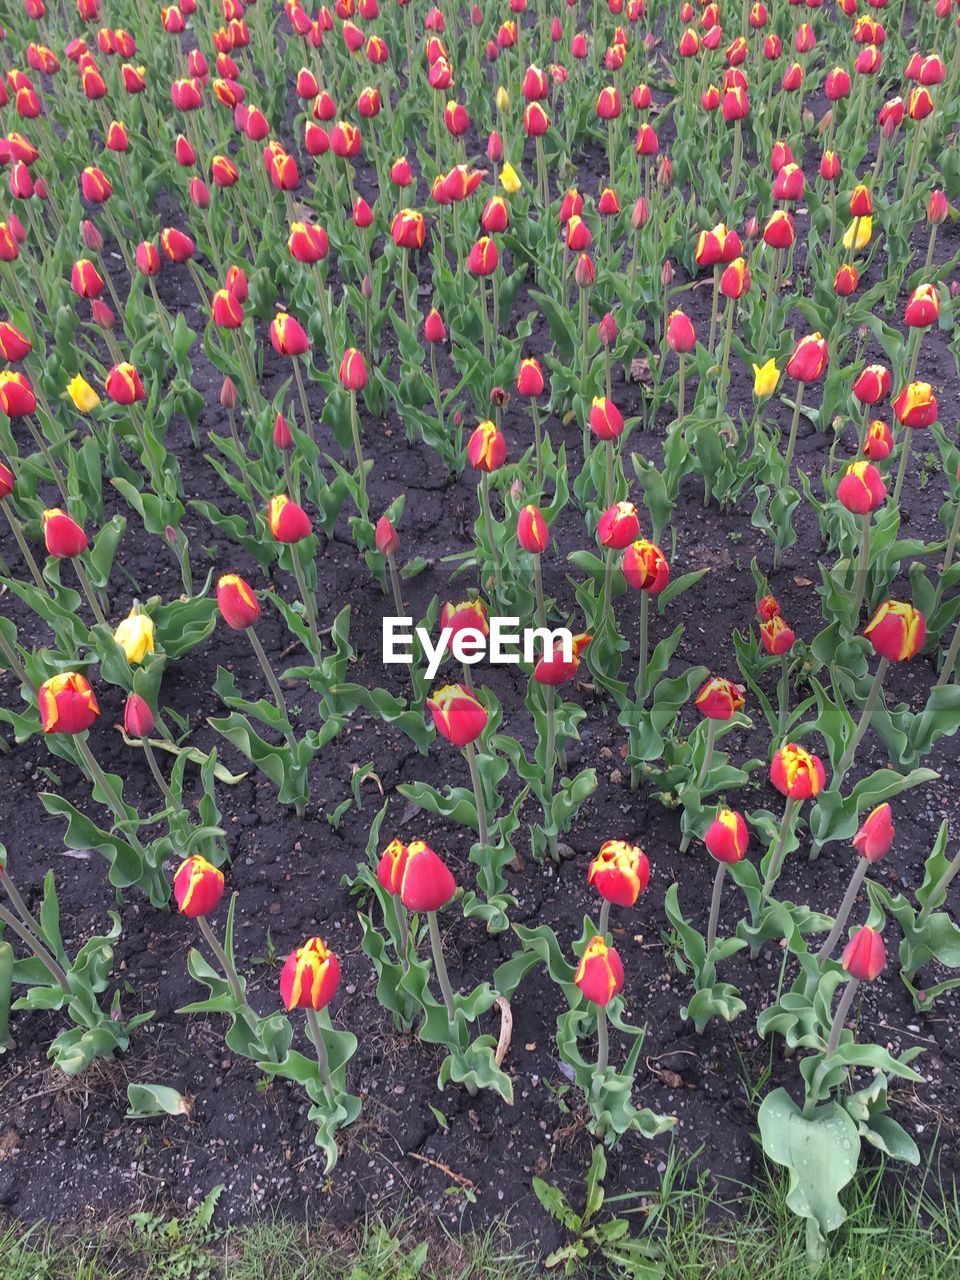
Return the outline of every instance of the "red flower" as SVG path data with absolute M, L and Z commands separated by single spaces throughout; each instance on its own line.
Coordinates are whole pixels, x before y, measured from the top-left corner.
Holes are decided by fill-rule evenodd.
M 309 338 L 300 323 L 292 316 L 284 312 L 278 312 L 271 322 L 269 331 L 271 343 L 277 353 L 286 356 L 298 356 L 308 351 L 310 346 Z
M 254 625 L 260 617 L 260 606 L 252 589 L 240 575 L 230 573 L 220 577 L 217 586 L 217 602 L 221 615 L 229 627 L 238 630 L 243 630 Z
M 401 873 L 399 893 L 404 906 L 411 911 L 435 912 L 446 906 L 454 897 L 457 887 L 455 879 L 441 858 L 423 840 L 415 840 L 408 846 Z
M 148 737 L 153 731 L 155 723 L 153 714 L 149 706 L 141 695 L 132 692 L 127 699 L 124 710 L 124 730 L 128 737 L 137 738 Z
M 174 877 L 173 892 L 179 911 L 189 918 L 205 917 L 215 910 L 223 895 L 225 884 L 223 873 L 202 857 L 195 854 L 182 862 Z
M 532 504 L 528 504 L 519 512 L 517 526 L 517 535 L 520 546 L 529 553 L 539 555 L 546 549 L 549 539 L 549 531 L 544 517 L 539 508 Z
M 749 831 L 744 817 L 738 812 L 725 808 L 721 808 L 705 833 L 704 839 L 708 852 L 716 861 L 729 864 L 741 861 L 745 855 L 749 842 Z
M 598 522 L 597 531 L 598 540 L 603 547 L 618 550 L 622 550 L 638 539 L 640 534 L 640 524 L 639 517 L 635 504 L 627 501 L 622 501 L 612 505 L 603 513 Z
M 106 394 L 114 403 L 128 405 L 147 398 L 137 369 L 131 364 L 123 362 L 114 366 L 109 370 L 105 383 Z
M 48 554 L 56 558 L 74 558 L 87 549 L 88 543 L 86 535 L 81 526 L 62 510 L 58 508 L 43 510 L 42 518 L 45 543 Z
M 666 340 L 669 347 L 677 354 L 685 354 L 694 350 L 696 345 L 696 335 L 694 325 L 687 315 L 681 309 L 676 309 L 668 316 L 666 328 Z
M 870 927 L 863 927 L 855 933 L 843 952 L 841 962 L 844 969 L 853 979 L 870 981 L 878 977 L 884 967 L 886 958 L 884 945 L 881 935 Z
M 471 466 L 478 470 L 492 472 L 500 468 L 506 460 L 507 452 L 505 439 L 492 421 L 487 420 L 480 423 L 472 434 L 468 443 L 468 459 Z
M 926 622 L 923 614 L 908 603 L 890 600 L 880 606 L 862 632 L 870 642 L 878 656 L 893 661 L 909 660 L 922 648 L 926 634 Z
M 99 714 L 100 710 L 93 691 L 85 677 L 76 672 L 67 672 L 54 676 L 42 683 L 38 691 L 38 708 L 44 733 L 58 733 L 77 734 L 89 729 Z
M 703 685 L 695 697 L 695 704 L 704 717 L 715 720 L 724 721 L 731 719 L 734 714 L 745 705 L 745 700 L 742 687 L 725 678 L 713 676 Z
M 496 270 L 499 260 L 499 253 L 495 242 L 488 236 L 483 236 L 472 246 L 469 252 L 467 265 L 471 275 L 486 276 L 491 274 Z
M 801 801 L 816 797 L 822 789 L 826 779 L 824 767 L 820 759 L 797 744 L 787 743 L 776 751 L 770 769 L 770 779 L 773 786 L 785 796 Z
M 854 381 L 852 389 L 854 395 L 862 404 L 875 405 L 890 394 L 891 378 L 890 370 L 882 365 L 874 364 L 865 367 Z
M 571 654 L 569 661 L 564 658 L 562 645 L 558 643 L 552 644 L 550 649 L 546 651 L 534 668 L 533 677 L 539 684 L 557 686 L 566 683 L 576 675 L 582 660 L 581 655 L 592 639 L 590 635 L 580 634 L 572 637 Z
M 786 371 L 789 376 L 804 383 L 813 382 L 822 377 L 827 367 L 829 355 L 826 341 L 818 331 L 800 339 L 796 344 L 786 364 Z
M 889 802 L 885 803 L 873 809 L 864 821 L 852 840 L 854 846 L 863 858 L 872 864 L 879 862 L 889 851 L 892 845 L 895 833 Z
M 650 875 L 650 865 L 647 856 L 639 846 L 630 844 L 622 840 L 606 840 L 588 868 L 587 880 L 605 900 L 622 907 L 632 907 L 648 886 Z
M 484 730 L 488 718 L 487 711 L 475 696 L 465 686 L 457 684 L 441 687 L 427 702 L 437 732 L 457 747 L 463 747 L 475 741 Z
M 282 1000 L 286 1009 L 307 1008 L 318 1011 L 327 1006 L 335 994 L 339 984 L 341 973 L 339 961 L 320 938 L 312 937 L 288 956 L 280 976 L 279 987 Z
M 281 543 L 290 544 L 296 543 L 310 536 L 312 529 L 309 517 L 302 507 L 285 495 L 277 495 L 269 501 L 267 512 L 268 524 L 275 539 Z
M 657 595 L 667 586 L 670 578 L 669 563 L 660 547 L 648 540 L 638 539 L 625 549 L 623 560 L 623 570 L 626 581 L 633 589 Z
M 521 362 L 516 381 L 516 390 L 519 395 L 527 397 L 538 397 L 544 392 L 544 379 L 542 370 L 538 361 L 534 358 L 525 358 Z
M 375 545 L 380 553 L 387 556 L 394 556 L 399 549 L 400 542 L 395 528 L 387 516 L 383 515 L 379 519 L 375 528 Z
M 616 950 L 608 946 L 603 938 L 596 936 L 590 941 L 581 958 L 574 976 L 574 982 L 585 998 L 603 1008 L 621 991 L 624 981 L 624 973 L 622 963 Z
M 366 367 L 362 353 L 356 348 L 351 347 L 344 350 L 339 369 L 339 378 L 342 386 L 347 390 L 353 392 L 360 392 L 367 384 L 368 377 Z
M 590 414 L 590 424 L 591 432 L 600 440 L 611 440 L 619 437 L 624 428 L 624 421 L 620 412 L 612 401 L 604 397 L 593 397 Z
M 795 642 L 795 634 L 780 614 L 760 623 L 759 628 L 762 642 L 768 654 L 779 656 L 789 652 Z
M 870 462 L 861 460 L 850 465 L 838 484 L 837 495 L 838 499 L 847 510 L 855 514 L 863 515 L 878 509 L 886 498 L 887 488 L 879 472 Z
M 926 428 L 936 421 L 938 414 L 938 404 L 930 384 L 922 382 L 913 382 L 903 388 L 892 404 L 898 421 L 909 428 Z

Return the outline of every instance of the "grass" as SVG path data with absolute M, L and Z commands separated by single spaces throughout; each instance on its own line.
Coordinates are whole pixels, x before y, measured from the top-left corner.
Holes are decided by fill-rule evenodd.
M 4 1280 L 529 1280 L 540 1271 L 540 1261 L 511 1250 L 508 1223 L 484 1235 L 419 1240 L 401 1223 L 369 1222 L 363 1229 L 345 1234 L 265 1218 L 256 1225 L 223 1231 L 211 1225 L 215 1197 L 184 1220 L 140 1214 L 119 1229 L 71 1237 L 11 1226 L 0 1232 L 0 1277 Z M 604 1214 L 627 1219 L 631 1233 L 651 1233 L 663 1243 L 663 1280 L 807 1280 L 802 1224 L 786 1206 L 786 1182 L 778 1181 L 761 1190 L 745 1189 L 734 1208 L 700 1187 L 691 1191 L 678 1185 L 684 1166 L 672 1161 L 659 1192 L 642 1197 L 632 1192 L 608 1196 Z M 956 1188 L 944 1197 L 929 1165 L 918 1186 L 893 1192 L 877 1171 L 844 1198 L 849 1219 L 831 1238 L 830 1254 L 816 1280 L 960 1280 L 960 1202 Z M 595 1259 L 578 1275 L 632 1280 L 629 1272 L 608 1272 Z

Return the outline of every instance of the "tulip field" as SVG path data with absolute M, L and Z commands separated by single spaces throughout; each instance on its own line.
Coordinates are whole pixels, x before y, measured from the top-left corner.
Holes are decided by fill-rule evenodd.
M 860 1187 L 949 1189 L 960 1170 L 960 325 L 960 7 L 946 0 L 491 0 L 431 7 L 419 0 L 187 0 L 165 7 L 124 0 L 7 0 L 0 15 L 0 1211 L 26 1227 L 215 1208 L 223 1225 L 274 1213 L 334 1228 L 410 1214 L 424 1238 L 494 1226 L 549 1270 L 654 1279 L 676 1275 L 658 1204 L 698 1187 L 735 1218 L 746 1188 L 775 1188 L 786 1199 L 784 1242 L 811 1275 L 857 1253 L 848 1217 Z

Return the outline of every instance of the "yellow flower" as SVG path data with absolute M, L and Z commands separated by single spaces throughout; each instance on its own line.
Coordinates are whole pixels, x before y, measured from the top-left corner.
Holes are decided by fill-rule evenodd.
M 861 250 L 869 244 L 872 234 L 872 216 L 865 216 L 853 221 L 844 234 L 843 239 L 843 248 L 850 249 L 853 245 L 854 230 L 856 229 L 856 250 Z
M 77 410 L 82 413 L 89 413 L 100 404 L 100 397 L 81 375 L 77 374 L 68 384 L 66 389 Z
M 495 98 L 497 110 L 502 113 L 506 111 L 509 107 L 510 102 L 509 95 L 506 89 L 502 85 L 498 87 Z
M 500 175 L 500 182 L 505 191 L 509 194 L 514 194 L 520 191 L 522 187 L 522 180 L 514 168 L 508 162 L 504 162 Z
M 780 375 L 774 358 L 770 358 L 763 366 L 752 365 L 754 376 L 754 396 L 759 399 L 769 397 L 776 388 Z
M 155 651 L 155 631 L 153 622 L 149 615 L 141 613 L 136 605 L 129 616 L 118 625 L 114 634 L 115 641 L 123 650 L 130 665 L 140 664 L 145 657 Z

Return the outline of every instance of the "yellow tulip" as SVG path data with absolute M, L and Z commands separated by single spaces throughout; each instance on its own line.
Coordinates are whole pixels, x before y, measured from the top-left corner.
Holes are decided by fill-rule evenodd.
M 856 250 L 861 250 L 869 244 L 872 234 L 872 216 L 865 216 L 859 219 L 855 219 L 848 228 L 843 237 L 843 248 L 850 249 L 853 245 L 854 232 L 856 228 Z
M 754 376 L 754 396 L 759 399 L 769 397 L 776 388 L 780 375 L 774 358 L 770 358 L 763 366 L 752 365 Z
M 508 194 L 514 194 L 520 191 L 522 187 L 522 180 L 514 168 L 508 162 L 504 162 L 500 175 L 500 181 L 501 185 Z
M 140 664 L 145 657 L 155 651 L 155 630 L 153 622 L 149 615 L 140 612 L 135 606 L 128 617 L 119 624 L 114 634 L 115 641 L 123 650 L 130 665 Z
M 68 384 L 66 389 L 77 410 L 82 413 L 89 413 L 100 404 L 100 397 L 81 375 L 77 374 Z
M 496 106 L 499 112 L 504 112 L 509 108 L 510 102 L 509 95 L 506 89 L 502 85 L 498 87 L 495 98 Z

